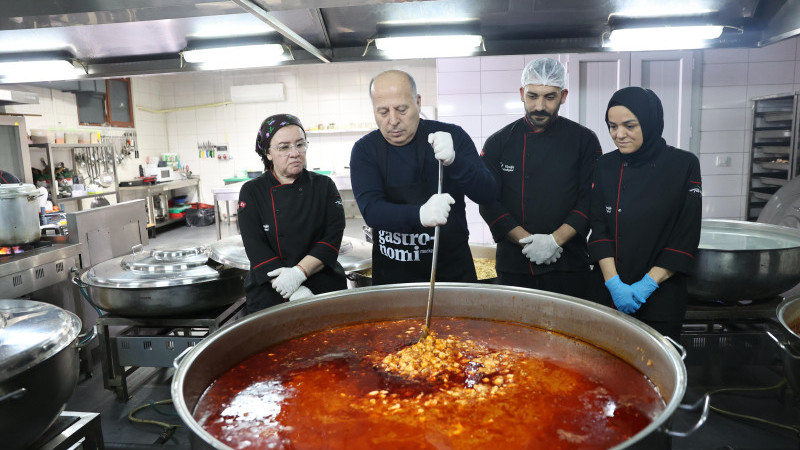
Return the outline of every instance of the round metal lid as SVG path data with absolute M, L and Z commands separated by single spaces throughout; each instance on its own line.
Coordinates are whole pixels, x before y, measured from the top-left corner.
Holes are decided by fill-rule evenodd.
M 215 242 L 209 246 L 210 258 L 225 265 L 244 270 L 250 270 L 250 262 L 245 251 L 241 235 L 234 235 Z
M 34 195 L 38 195 L 38 189 L 32 184 L 0 184 L 0 198 L 15 198 L 23 196 Z
M 11 299 L 0 299 L 0 382 L 19 374 L 54 355 L 73 342 L 80 332 L 82 322 L 76 315 L 53 305 L 29 300 Z
M 82 276 L 82 282 L 93 286 L 126 289 L 149 288 L 158 288 L 185 285 L 209 281 L 218 279 L 220 275 L 218 271 L 206 264 L 208 257 L 204 247 L 196 245 L 186 245 L 173 247 L 162 247 L 142 253 L 136 253 L 112 259 L 101 263 L 94 266 Z
M 208 259 L 205 247 L 194 244 L 179 246 L 159 247 L 148 252 L 136 253 L 123 257 L 122 265 L 123 269 L 149 273 L 166 273 L 179 272 L 205 265 Z
M 360 271 L 372 268 L 372 244 L 364 240 L 347 236 L 345 236 L 342 240 L 338 258 L 338 261 L 342 266 L 345 272 Z

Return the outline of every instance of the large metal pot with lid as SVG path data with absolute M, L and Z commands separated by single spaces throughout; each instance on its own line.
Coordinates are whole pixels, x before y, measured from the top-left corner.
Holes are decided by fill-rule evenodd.
M 55 306 L 40 302 L 19 299 L 13 300 L 0 299 L 0 434 L 3 448 L 18 449 L 25 448 L 39 437 L 55 420 L 63 410 L 77 383 L 79 368 L 77 337 L 81 329 L 81 320 L 71 313 Z
M 39 217 L 38 197 L 39 193 L 38 189 L 32 184 L 0 184 L 0 208 L 3 212 L 0 216 L 0 245 L 7 246 L 31 243 L 39 240 L 41 235 Z
M 87 289 L 89 298 L 96 306 L 105 311 L 124 316 L 158 316 L 181 315 L 210 310 L 231 304 L 244 295 L 243 279 L 245 271 L 210 259 L 205 246 L 190 244 L 160 247 L 146 252 L 137 252 L 103 262 L 92 267 L 75 282 Z

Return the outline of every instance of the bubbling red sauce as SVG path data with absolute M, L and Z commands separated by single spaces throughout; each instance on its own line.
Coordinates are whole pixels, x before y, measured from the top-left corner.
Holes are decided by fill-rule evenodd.
M 361 323 L 312 333 L 273 346 L 242 361 L 215 380 L 200 399 L 193 415 L 200 425 L 218 440 L 234 449 L 371 449 L 375 448 L 412 449 L 471 449 L 504 446 L 508 448 L 605 449 L 626 441 L 646 426 L 666 408 L 663 399 L 645 376 L 623 360 L 603 350 L 563 335 L 524 325 L 494 321 L 452 318 L 434 320 L 433 328 L 453 354 L 434 353 L 435 370 L 429 370 L 430 362 L 412 361 L 424 376 L 410 376 L 407 370 L 392 371 L 401 361 L 394 356 L 418 341 L 422 323 L 416 319 Z

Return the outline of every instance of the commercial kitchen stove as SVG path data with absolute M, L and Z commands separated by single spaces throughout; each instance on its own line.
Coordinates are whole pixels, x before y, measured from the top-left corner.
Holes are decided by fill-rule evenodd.
M 17 298 L 35 291 L 69 279 L 70 275 L 69 271 L 72 267 L 81 268 L 80 254 L 83 248 L 83 244 L 77 243 L 68 243 L 65 236 L 47 236 L 42 238 L 41 244 L 47 244 L 20 253 L 0 256 L 0 291 L 4 298 Z
M 85 450 L 101 450 L 105 449 L 100 420 L 100 414 L 94 413 L 63 411 L 51 426 L 27 450 L 64 450 L 78 448 Z
M 128 376 L 141 367 L 172 367 L 174 359 L 188 348 L 192 347 L 218 328 L 234 321 L 243 313 L 245 299 L 241 298 L 232 304 L 216 310 L 177 317 L 124 317 L 109 313 L 101 315 L 96 321 L 98 338 L 103 356 L 102 367 L 104 388 L 115 392 L 118 399 L 126 402 L 129 398 Z M 109 329 L 115 326 L 125 327 L 119 334 L 113 335 Z

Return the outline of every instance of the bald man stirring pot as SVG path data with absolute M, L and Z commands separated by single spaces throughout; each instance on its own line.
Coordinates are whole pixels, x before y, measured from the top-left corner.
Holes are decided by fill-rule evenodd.
M 460 126 L 420 118 L 421 99 L 412 76 L 402 71 L 391 70 L 379 74 L 371 81 L 369 90 L 378 131 L 372 131 L 354 144 L 350 162 L 352 189 L 365 222 L 373 229 L 373 285 L 425 281 L 430 279 L 435 225 L 440 227 L 440 242 L 436 281 L 475 282 L 477 278 L 470 250 L 464 197 L 480 204 L 496 201 L 497 186 L 493 176 L 481 161 L 473 141 Z M 439 160 L 444 165 L 443 194 L 437 194 Z

